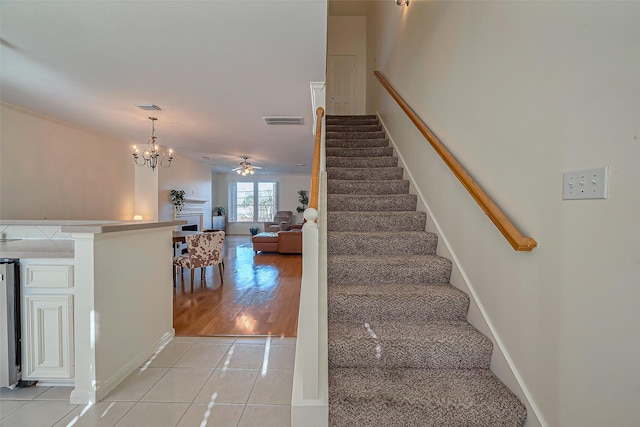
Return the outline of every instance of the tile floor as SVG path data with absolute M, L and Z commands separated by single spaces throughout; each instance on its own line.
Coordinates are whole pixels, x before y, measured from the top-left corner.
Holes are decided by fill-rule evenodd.
M 94 405 L 69 405 L 69 397 L 72 387 L 35 387 L 11 390 L 4 388 L 0 389 L 0 427 L 69 427 L 74 426 L 163 427 L 167 426 L 264 427 L 290 427 L 290 406 L 296 338 L 256 337 L 245 338 L 223 337 L 176 337 L 162 350 L 126 379 L 103 400 Z

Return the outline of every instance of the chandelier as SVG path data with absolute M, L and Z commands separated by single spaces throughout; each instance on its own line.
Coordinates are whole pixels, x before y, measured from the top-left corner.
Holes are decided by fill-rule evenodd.
M 235 169 L 237 173 L 238 174 L 243 176 L 252 175 L 255 173 L 254 168 L 247 160 L 248 160 L 248 156 L 243 156 L 243 161 L 241 162 L 239 167 Z
M 156 140 L 154 123 L 158 119 L 154 117 L 148 117 L 152 122 L 152 133 L 147 143 L 149 147 L 140 154 L 136 146 L 134 144 L 132 155 L 137 166 L 147 166 L 154 170 L 159 165 L 165 169 L 169 168 L 173 159 L 173 153 L 171 149 L 169 149 L 168 159 L 165 159 L 165 153 L 161 153 Z M 158 157 L 162 157 L 159 162 Z

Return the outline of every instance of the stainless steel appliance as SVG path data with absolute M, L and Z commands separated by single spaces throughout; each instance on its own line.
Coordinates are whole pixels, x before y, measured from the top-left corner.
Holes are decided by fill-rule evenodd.
M 20 380 L 21 368 L 21 335 L 20 312 L 20 297 L 19 264 L 18 260 L 12 259 L 0 259 L 0 387 L 8 387 L 14 385 Z

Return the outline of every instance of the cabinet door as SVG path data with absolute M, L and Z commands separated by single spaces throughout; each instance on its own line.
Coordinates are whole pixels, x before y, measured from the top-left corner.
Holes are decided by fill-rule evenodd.
M 73 295 L 35 295 L 25 297 L 26 307 L 24 318 L 26 323 L 23 347 L 24 351 L 23 378 L 30 379 L 67 379 L 73 377 L 73 337 L 72 333 L 73 323 Z

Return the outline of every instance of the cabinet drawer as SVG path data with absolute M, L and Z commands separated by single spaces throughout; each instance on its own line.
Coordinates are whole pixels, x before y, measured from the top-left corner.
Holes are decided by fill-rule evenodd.
M 73 266 L 69 265 L 27 265 L 25 268 L 25 277 L 24 279 L 25 287 L 30 288 L 64 288 L 73 287 Z

